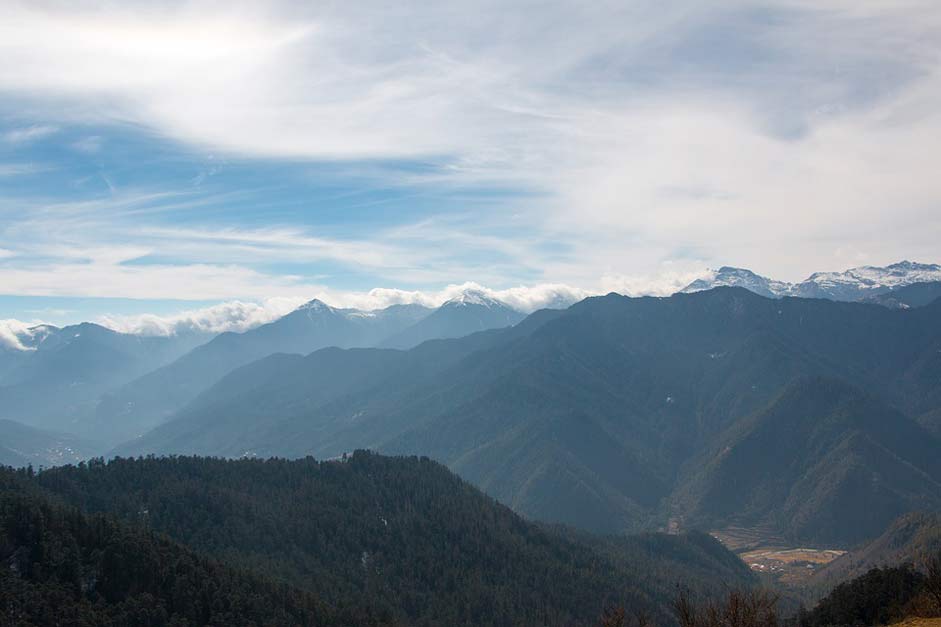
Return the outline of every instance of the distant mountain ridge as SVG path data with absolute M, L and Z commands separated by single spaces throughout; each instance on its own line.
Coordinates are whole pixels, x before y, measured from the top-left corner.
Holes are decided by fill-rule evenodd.
M 537 312 L 511 328 L 425 343 L 409 351 L 327 349 L 302 357 L 276 355 L 231 373 L 160 427 L 118 450 L 119 454 L 177 453 L 231 456 L 332 456 L 357 448 L 431 455 L 526 516 L 602 531 L 622 531 L 677 517 L 687 525 L 773 524 L 785 535 L 800 540 L 851 544 L 881 531 L 892 519 L 914 507 L 941 508 L 941 471 L 929 453 L 941 445 L 925 428 L 937 428 L 941 403 L 941 302 L 907 311 L 817 299 L 768 299 L 741 288 L 719 288 L 665 298 L 629 298 L 613 294 L 584 300 L 566 310 Z M 866 524 L 841 525 L 845 512 L 857 511 L 842 500 L 855 491 L 879 505 L 865 510 Z M 736 460 L 764 459 L 751 474 Z M 765 465 L 781 456 L 793 460 L 793 468 Z M 818 418 L 827 428 L 806 423 Z M 870 486 L 864 478 L 883 477 Z
M 223 333 L 171 363 L 145 375 L 104 396 L 98 407 L 97 422 L 117 431 L 121 437 L 113 438 L 113 443 L 138 435 L 159 424 L 236 368 L 278 353 L 304 355 L 326 347 L 363 348 L 378 346 L 408 349 L 428 340 L 461 337 L 478 331 L 514 325 L 526 316 L 503 303 L 477 290 L 467 290 L 434 310 L 418 305 L 396 305 L 373 311 L 334 308 L 315 298 L 280 319 L 242 333 Z
M 93 415 L 98 397 L 103 393 L 165 364 L 172 361 L 207 338 L 192 334 L 169 337 L 146 337 L 121 333 L 93 323 L 83 323 L 59 328 L 43 324 L 21 335 L 22 349 L 3 350 L 0 356 L 0 419 L 10 419 L 36 427 L 61 431 L 71 431 Z M 91 440 L 96 435 L 89 430 L 85 435 Z
M 915 283 L 895 288 L 890 291 L 864 298 L 861 302 L 878 304 L 886 307 L 904 309 L 928 305 L 941 297 L 941 281 Z
M 329 346 L 344 348 L 383 346 L 407 349 L 427 340 L 458 337 L 490 328 L 512 326 L 526 316 L 480 290 L 470 288 L 435 309 L 416 304 L 396 304 L 380 310 L 337 309 L 315 298 L 276 320 L 240 333 L 226 332 L 214 336 L 193 332 L 154 337 L 121 333 L 90 322 L 59 328 L 49 325 L 7 328 L 0 347 L 0 419 L 12 419 L 38 428 L 72 432 L 84 438 L 100 440 L 107 448 L 147 431 L 187 403 L 233 369 L 276 353 L 304 355 Z
M 690 293 L 722 286 L 732 286 L 743 287 L 763 296 L 777 298 L 788 296 L 811 298 L 823 298 L 841 301 L 857 301 L 877 296 L 913 284 L 941 281 L 941 265 L 902 261 L 885 267 L 863 266 L 840 272 L 816 272 L 800 283 L 791 283 L 769 279 L 746 269 L 726 266 L 710 272 L 709 276 L 696 280 L 683 289 L 682 293 Z
M 518 311 L 478 290 L 467 290 L 458 296 L 446 302 L 423 319 L 380 343 L 379 347 L 409 349 L 431 339 L 446 339 L 460 337 L 476 332 L 494 328 L 509 327 L 521 321 L 526 316 Z

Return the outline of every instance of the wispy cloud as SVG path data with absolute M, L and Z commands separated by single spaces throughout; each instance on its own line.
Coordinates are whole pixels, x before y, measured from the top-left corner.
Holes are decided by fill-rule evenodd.
M 7 177 L 17 177 L 38 174 L 49 169 L 41 165 L 30 163 L 4 163 L 0 162 L 0 178 Z
M 26 127 L 13 129 L 2 134 L 2 140 L 9 144 L 27 144 L 44 138 L 59 132 L 59 127 L 48 125 L 33 125 Z
M 269 219 L 261 213 L 249 224 L 193 217 L 172 226 L 147 216 L 207 200 L 189 193 L 133 202 L 114 189 L 106 218 L 92 206 L 43 205 L 5 232 L 3 246 L 35 257 L 4 274 L 8 289 L 97 294 L 127 289 L 133 294 L 259 298 L 318 290 L 317 280 L 264 267 L 292 260 L 312 266 L 335 263 L 373 277 L 373 283 L 442 285 L 467 279 L 495 285 L 553 281 L 591 291 L 648 285 L 645 276 L 667 277 L 675 287 L 709 264 L 734 263 L 793 281 L 816 269 L 935 256 L 941 224 L 941 181 L 930 158 L 941 137 L 941 10 L 934 1 L 817 3 L 797 0 L 662 3 L 644 0 L 627 3 L 447 3 L 271 4 L 198 2 L 130 7 L 6 2 L 0 10 L 0 53 L 18 61 L 0 66 L 0 89 L 23 98 L 50 129 L 75 124 L 128 124 L 190 147 L 248 159 L 364 163 L 394 184 L 423 189 L 499 189 L 523 193 L 486 218 L 464 218 L 451 212 L 362 226 L 356 235 L 330 233 L 319 225 Z M 375 164 L 406 158 L 429 164 L 408 173 Z M 135 265 L 130 262 L 157 256 L 175 260 Z M 44 239 L 34 234 L 51 225 L 54 233 Z
M 129 316 L 125 315 L 104 315 L 96 319 L 98 323 L 121 332 L 152 336 L 169 336 L 191 332 L 214 334 L 229 331 L 242 332 L 280 318 L 306 301 L 302 298 L 271 298 L 258 303 L 254 302 L 230 301 L 199 309 L 186 310 L 170 315 L 142 314 Z

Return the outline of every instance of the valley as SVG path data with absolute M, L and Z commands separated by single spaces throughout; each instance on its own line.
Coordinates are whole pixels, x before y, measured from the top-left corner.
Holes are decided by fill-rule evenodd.
M 732 526 L 708 532 L 729 550 L 733 552 L 755 573 L 762 576 L 763 580 L 788 589 L 801 588 L 807 585 L 821 569 L 838 558 L 847 554 L 847 550 L 831 548 L 812 548 L 801 546 L 789 546 L 783 538 L 768 527 L 760 528 L 746 528 Z

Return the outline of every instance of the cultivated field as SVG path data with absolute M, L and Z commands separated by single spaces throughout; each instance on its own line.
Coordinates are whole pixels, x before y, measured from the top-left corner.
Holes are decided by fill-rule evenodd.
M 819 569 L 845 553 L 843 550 L 787 546 L 783 539 L 769 529 L 759 528 L 730 527 L 710 533 L 734 552 L 754 571 L 768 576 L 779 583 L 787 585 L 798 585 L 804 582 Z

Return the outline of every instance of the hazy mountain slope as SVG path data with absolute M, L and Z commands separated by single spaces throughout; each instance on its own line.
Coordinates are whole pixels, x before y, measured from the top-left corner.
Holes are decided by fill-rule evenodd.
M 872 541 L 849 552 L 832 562 L 815 574 L 811 583 L 817 589 L 828 590 L 838 583 L 860 576 L 873 568 L 906 563 L 918 564 L 927 557 L 941 551 L 941 513 L 911 512 L 900 517 L 891 523 L 883 533 Z
M 140 434 L 155 426 L 233 369 L 275 353 L 305 354 L 327 346 L 349 347 L 373 345 L 426 315 L 429 311 L 419 306 L 395 306 L 376 312 L 364 312 L 336 309 L 316 300 L 275 321 L 243 333 L 224 333 L 166 366 L 151 372 L 103 398 L 98 409 L 98 420 L 122 435 L 115 442 Z
M 35 481 L 66 501 L 92 511 L 107 511 L 171 534 L 174 539 L 244 567 L 273 574 L 305 589 L 316 590 L 329 604 L 344 603 L 370 608 L 380 616 L 387 612 L 409 624 L 593 624 L 606 604 L 621 603 L 650 610 L 662 624 L 671 622 L 667 606 L 678 580 L 705 591 L 718 589 L 717 581 L 699 574 L 722 572 L 727 584 L 745 586 L 755 582 L 747 568 L 708 536 L 655 536 L 610 544 L 600 540 L 589 542 L 563 536 L 528 523 L 435 463 L 421 458 L 389 458 L 358 452 L 342 462 L 222 460 L 191 458 L 123 460 L 81 468 L 62 468 L 40 474 Z
M 409 327 L 383 341 L 380 347 L 406 349 L 411 348 L 431 339 L 442 339 L 462 337 L 480 331 L 511 326 L 522 320 L 525 315 L 496 300 L 476 291 L 468 290 L 460 296 L 445 303 L 431 314 Z
M 941 280 L 931 282 L 916 283 L 896 288 L 879 295 L 865 298 L 862 302 L 874 303 L 893 308 L 908 308 L 925 306 L 941 298 Z
M 733 427 L 728 435 L 719 439 L 715 452 L 704 456 L 695 465 L 702 466 L 678 492 L 679 511 L 689 522 L 710 525 L 731 521 L 746 526 L 771 524 L 802 540 L 824 545 L 848 545 L 877 535 L 900 514 L 916 509 L 941 510 L 941 444 L 909 419 L 841 381 L 821 378 L 804 378 L 794 382 L 768 409 Z
M 723 288 L 694 294 L 634 299 L 613 295 L 588 299 L 560 313 L 534 315 L 511 329 L 480 334 L 487 341 L 475 347 L 476 337 L 430 343 L 438 356 L 421 358 L 425 345 L 395 358 L 369 351 L 350 353 L 346 371 L 373 373 L 350 388 L 331 384 L 325 393 L 313 383 L 330 369 L 330 355 L 311 356 L 307 382 L 294 385 L 234 385 L 249 392 L 227 406 L 222 388 L 206 393 L 212 402 L 190 408 L 130 449 L 135 452 L 193 452 L 224 455 L 332 456 L 364 445 L 384 451 L 432 455 L 528 516 L 612 531 L 635 527 L 650 517 L 670 514 L 658 505 L 690 472 L 686 467 L 738 422 L 767 407 L 793 379 L 807 374 L 838 377 L 864 388 L 910 416 L 927 412 L 941 385 L 932 375 L 941 341 L 937 305 L 901 311 L 876 306 L 803 299 L 768 300 L 740 288 Z M 239 413 L 236 428 L 227 416 Z M 804 533 L 799 525 L 787 531 Z
M 70 431 L 93 438 L 98 427 L 93 420 L 97 399 L 103 393 L 174 359 L 205 339 L 200 336 L 162 337 L 146 337 L 119 333 L 92 323 L 83 324 L 52 330 L 39 342 L 29 348 L 17 361 L 16 367 L 8 369 L 0 385 L 0 417 L 43 428 Z
M 239 624 L 281 624 L 316 625 L 368 624 L 368 616 L 351 613 L 342 619 L 307 593 L 219 564 L 164 537 L 157 536 L 134 524 L 125 524 L 104 516 L 86 516 L 72 509 L 53 505 L 25 484 L 25 478 L 0 469 L 0 562 L 0 613 L 4 625 L 94 625 L 98 626 L 188 624 L 234 625 Z
M 231 456 L 258 455 L 266 456 L 271 446 L 279 446 L 281 438 L 296 427 L 304 445 L 309 444 L 311 431 L 319 427 L 306 419 L 320 407 L 348 396 L 358 397 L 367 389 L 377 396 L 406 397 L 422 382 L 432 379 L 463 357 L 498 340 L 499 333 L 491 331 L 449 341 L 430 341 L 408 352 L 385 349 L 322 349 L 307 356 L 276 354 L 237 369 L 202 394 L 174 418 L 144 435 L 117 448 L 115 454 L 134 455 L 160 451 L 172 451 L 176 453 L 208 453 Z M 343 417 L 343 422 L 353 430 L 360 426 L 353 414 Z M 302 424 L 291 426 L 285 418 L 303 415 Z M 361 430 L 360 437 L 367 438 L 369 434 Z
M 29 459 L 19 453 L 0 444 L 0 466 L 25 467 L 31 463 Z
M 8 451 L 7 455 L 0 457 L 0 464 L 14 466 L 24 466 L 31 463 L 34 467 L 59 465 L 78 462 L 100 452 L 100 446 L 68 434 L 41 430 L 8 420 L 0 420 L 0 441 L 4 450 Z

